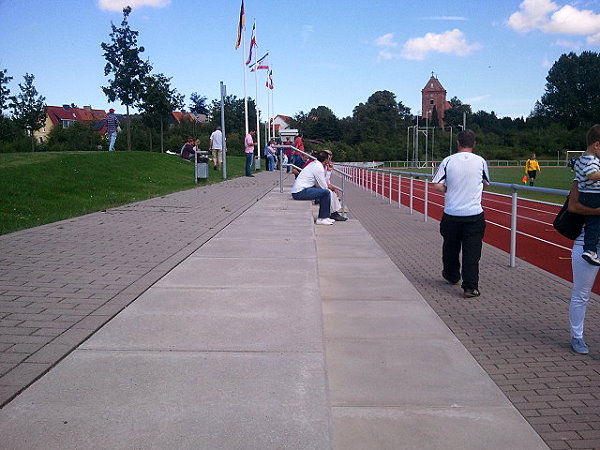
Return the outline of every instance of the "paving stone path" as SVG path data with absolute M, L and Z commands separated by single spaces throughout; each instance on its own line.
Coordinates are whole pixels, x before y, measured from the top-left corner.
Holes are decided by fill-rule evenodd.
M 272 189 L 280 180 L 277 172 L 263 172 L 252 178 L 243 177 L 127 205 L 47 225 L 0 236 L 0 407 L 42 375 L 159 279 Z
M 422 213 L 409 214 L 408 208 L 401 208 L 358 187 L 347 184 L 346 198 L 352 216 L 358 219 L 427 301 L 550 447 L 554 449 L 600 449 L 600 297 L 595 295 L 590 301 L 586 319 L 586 340 L 590 346 L 590 354 L 584 357 L 570 352 L 567 311 L 571 284 L 518 259 L 517 268 L 510 268 L 508 254 L 485 244 L 480 268 L 482 297 L 464 300 L 460 287 L 448 285 L 441 278 L 441 239 L 438 222 L 431 219 L 425 223 Z

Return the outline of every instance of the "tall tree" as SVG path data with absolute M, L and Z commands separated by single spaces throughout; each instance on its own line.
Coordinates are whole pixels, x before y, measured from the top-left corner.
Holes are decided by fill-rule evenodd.
M 107 62 L 104 69 L 105 76 L 113 75 L 109 80 L 109 86 L 103 86 L 102 88 L 109 101 L 113 102 L 117 99 L 126 106 L 127 122 L 127 148 L 131 151 L 131 138 L 130 107 L 140 100 L 144 90 L 144 80 L 153 68 L 148 61 L 143 61 L 139 55 L 145 51 L 143 46 L 137 47 L 137 39 L 139 32 L 131 29 L 128 23 L 128 17 L 132 10 L 129 6 L 123 9 L 123 18 L 120 28 L 111 23 L 110 43 L 101 43 L 101 47 L 104 51 L 104 56 Z
M 404 122 L 410 115 L 410 108 L 405 107 L 401 102 L 397 102 L 395 94 L 388 90 L 374 92 L 368 99 L 366 103 L 361 103 L 354 108 L 353 117 L 356 121 L 361 137 L 363 141 L 377 141 L 382 142 L 393 140 L 396 134 L 404 128 Z
M 533 115 L 545 117 L 555 121 L 564 122 L 570 129 L 579 126 L 586 126 L 597 122 L 600 115 L 600 68 L 600 53 L 585 51 L 578 55 L 573 52 L 563 55 L 557 60 L 549 71 L 546 81 L 545 93 L 536 105 Z
M 302 131 L 307 138 L 317 139 L 331 141 L 339 140 L 341 136 L 339 121 L 331 109 L 325 106 L 319 106 L 316 108 L 311 109 L 303 123 Z
M 141 99 L 136 105 L 143 110 L 146 117 L 150 122 L 157 120 L 160 125 L 161 152 L 164 152 L 164 123 L 168 116 L 171 112 L 182 107 L 184 103 L 184 96 L 178 93 L 175 88 L 171 88 L 170 83 L 171 78 L 167 78 L 164 74 L 160 74 L 147 76 L 144 81 L 144 89 Z
M 16 96 L 10 97 L 11 101 L 10 105 L 13 111 L 13 117 L 23 130 L 31 136 L 31 145 L 32 151 L 35 151 L 35 141 L 33 132 L 43 127 L 45 120 L 45 98 L 39 94 L 33 83 L 35 78 L 34 75 L 26 73 L 24 77 L 24 84 L 19 84 L 20 93 Z
M 12 136 L 11 129 L 14 129 L 14 124 L 9 118 L 4 116 L 4 111 L 9 107 L 10 95 L 10 89 L 8 88 L 8 84 L 13 78 L 6 75 L 8 70 L 4 69 L 0 71 L 0 141 L 9 141 Z
M 207 100 L 207 96 L 200 96 L 198 93 L 194 92 L 190 95 L 190 111 L 197 114 L 204 114 L 209 115 L 209 110 L 207 104 L 206 105 Z
M 8 101 L 9 101 L 10 90 L 8 87 L 8 83 L 14 78 L 7 76 L 7 69 L 2 69 L 4 70 L 0 70 L 0 116 L 3 112 L 9 105 Z

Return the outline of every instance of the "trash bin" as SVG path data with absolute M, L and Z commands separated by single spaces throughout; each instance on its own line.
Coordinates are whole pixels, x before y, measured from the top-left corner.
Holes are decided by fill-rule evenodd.
M 202 151 L 204 152 L 196 152 L 195 157 L 195 182 L 197 183 L 199 179 L 208 179 L 208 168 L 209 158 L 206 156 L 208 152 Z

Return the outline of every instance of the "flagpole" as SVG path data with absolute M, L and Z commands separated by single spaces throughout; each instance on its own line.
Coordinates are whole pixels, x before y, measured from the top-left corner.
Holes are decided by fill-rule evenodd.
M 258 170 L 260 169 L 260 154 L 261 142 L 259 120 L 258 93 L 258 81 L 257 74 L 258 70 L 257 65 L 257 51 L 254 51 L 254 57 L 255 71 L 254 69 L 255 77 L 255 92 L 256 90 L 255 99 L 256 127 L 257 144 L 257 157 L 255 161 L 255 169 Z M 256 26 L 256 21 L 254 21 L 255 35 L 255 39 L 257 35 Z
M 273 116 L 274 117 L 275 117 L 274 102 L 274 95 L 273 88 L 272 86 L 269 90 L 271 91 L 271 112 Z M 272 81 L 272 70 L 273 68 L 271 64 L 270 66 L 269 73 L 271 76 L 271 83 Z M 275 125 L 273 122 L 273 135 L 275 135 Z
M 242 31 L 242 60 L 243 78 L 244 88 L 243 86 L 244 97 L 245 119 L 245 135 L 249 134 L 248 113 L 248 104 L 247 100 L 246 81 L 246 66 L 245 61 L 246 63 L 245 50 L 246 45 L 245 42 L 245 24 Z
M 273 140 L 273 136 L 271 133 L 271 101 L 269 98 L 269 91 L 267 88 L 267 133 L 269 136 L 269 141 L 270 143 L 272 138 Z

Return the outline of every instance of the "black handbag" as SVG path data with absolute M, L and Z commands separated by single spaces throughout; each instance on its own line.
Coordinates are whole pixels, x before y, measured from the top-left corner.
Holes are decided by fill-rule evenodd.
M 585 216 L 567 211 L 569 199 L 568 195 L 564 203 L 564 204 L 553 221 L 553 227 L 562 235 L 569 239 L 574 240 L 581 234 L 585 220 Z

